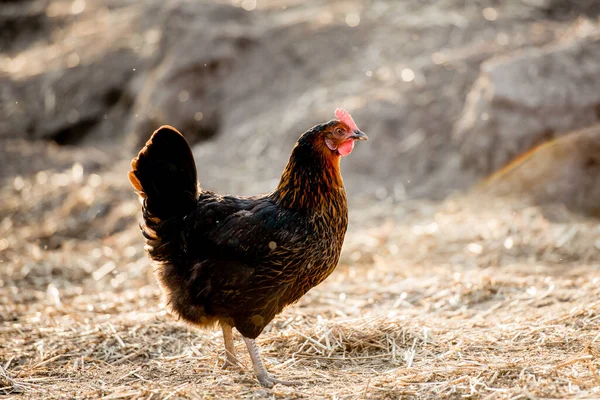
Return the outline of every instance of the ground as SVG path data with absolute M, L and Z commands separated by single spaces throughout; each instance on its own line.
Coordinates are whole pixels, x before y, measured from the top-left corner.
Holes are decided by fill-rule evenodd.
M 131 154 L 123 149 L 127 139 L 116 134 L 64 146 L 14 133 L 0 140 L 0 396 L 35 399 L 321 398 L 459 398 L 506 399 L 529 398 L 598 398 L 600 358 L 600 267 L 600 231 L 597 220 L 574 212 L 559 204 L 534 205 L 525 199 L 492 198 L 477 190 L 445 195 L 476 181 L 441 174 L 446 161 L 452 160 L 457 151 L 438 130 L 455 122 L 481 60 L 504 50 L 499 47 L 472 47 L 474 37 L 495 38 L 500 32 L 510 32 L 509 48 L 530 44 L 529 31 L 540 45 L 560 34 L 579 14 L 557 6 L 560 14 L 524 2 L 513 8 L 487 1 L 468 6 L 446 1 L 439 8 L 424 1 L 423 8 L 400 5 L 412 18 L 387 13 L 385 18 L 397 21 L 369 35 L 384 61 L 396 57 L 392 40 L 411 24 L 423 24 L 419 32 L 429 47 L 409 41 L 395 48 L 419 76 L 430 78 L 421 85 L 405 86 L 399 79 L 394 87 L 403 99 L 389 98 L 380 81 L 355 79 L 371 109 L 363 114 L 372 141 L 358 144 L 356 153 L 343 160 L 350 206 L 350 225 L 339 266 L 327 280 L 277 317 L 258 339 L 268 369 L 279 378 L 301 382 L 298 386 L 263 389 L 257 383 L 240 337 L 236 335 L 236 347 L 244 366 L 221 371 L 224 355 L 220 330 L 200 330 L 176 320 L 163 304 L 139 230 L 140 206 L 126 179 Z M 215 141 L 197 145 L 194 152 L 203 157 L 199 168 L 201 180 L 214 188 L 245 193 L 268 190 L 289 152 L 287 138 L 271 152 L 263 148 L 227 153 L 237 141 L 223 131 Z M 289 0 L 268 3 L 289 5 L 277 23 L 310 17 L 321 2 L 308 2 L 309 11 L 302 14 L 302 3 Z M 489 21 L 468 22 L 486 8 L 496 7 L 501 22 L 490 31 Z M 430 57 L 436 52 L 453 60 L 446 74 Z M 400 140 L 395 140 L 388 122 L 404 119 Z M 29 33 L 25 32 L 9 49 L 15 55 Z M 400 115 L 378 124 L 376 116 L 388 117 L 395 106 Z M 358 26 L 377 26 L 366 13 Z M 273 159 L 255 161 L 255 154 L 274 153 Z M 381 151 L 380 165 L 372 165 L 377 154 L 367 146 Z M 533 29 L 538 18 L 547 18 L 547 25 Z M 435 188 L 447 181 L 454 183 L 441 192 Z M 243 116 L 238 111 L 224 127 Z M 384 81 L 386 72 L 372 69 Z M 412 189 L 409 180 L 423 182 Z
M 64 243 L 65 249 L 50 251 L 27 245 L 27 257 L 9 252 L 4 277 L 2 340 L 2 391 L 31 398 L 384 398 L 412 397 L 533 398 L 597 397 L 600 343 L 597 320 L 600 316 L 600 274 L 596 262 L 600 245 L 597 224 L 576 217 L 561 207 L 540 208 L 479 198 L 456 198 L 441 205 L 419 202 L 400 205 L 385 204 L 356 218 L 348 239 L 340 266 L 330 278 L 276 318 L 259 339 L 269 370 L 281 378 L 302 382 L 300 386 L 263 389 L 257 385 L 240 337 L 236 343 L 245 367 L 221 371 L 224 355 L 220 331 L 194 329 L 173 318 L 164 308 L 147 259 L 143 258 L 135 226 L 101 242 L 96 239 Z M 126 207 L 136 208 L 132 200 Z

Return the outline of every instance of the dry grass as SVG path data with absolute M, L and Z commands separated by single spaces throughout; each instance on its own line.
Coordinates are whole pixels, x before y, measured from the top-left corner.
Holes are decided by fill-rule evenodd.
M 259 339 L 269 370 L 281 378 L 303 382 L 300 386 L 263 389 L 256 382 L 241 340 L 235 341 L 245 368 L 220 371 L 224 356 L 220 331 L 200 331 L 175 320 L 162 306 L 149 264 L 142 252 L 142 239 L 136 227 L 137 204 L 119 173 L 124 167 L 120 164 L 100 179 L 75 168 L 22 178 L 2 186 L 0 276 L 0 394 L 43 399 L 62 398 L 147 399 L 186 398 L 428 398 L 455 397 L 500 399 L 533 398 L 598 397 L 600 358 L 598 322 L 600 315 L 599 229 L 596 223 L 571 214 L 558 206 L 541 208 L 506 200 L 483 199 L 474 195 L 449 200 L 440 205 L 423 202 L 354 204 L 352 222 L 340 266 L 328 280 L 274 320 Z M 89 187 L 94 185 L 92 205 L 112 204 L 102 217 L 87 219 L 73 210 L 89 209 Z M 34 225 L 31 215 L 44 217 Z M 56 179 L 64 180 L 63 187 L 55 187 Z M 125 222 L 115 229 L 114 218 Z M 77 214 L 78 225 L 69 218 Z

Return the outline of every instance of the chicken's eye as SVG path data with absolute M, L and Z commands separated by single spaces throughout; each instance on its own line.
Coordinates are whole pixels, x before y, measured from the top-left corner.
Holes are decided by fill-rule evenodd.
M 338 135 L 341 136 L 345 133 L 344 132 L 341 128 L 337 128 L 335 132 L 337 136 Z

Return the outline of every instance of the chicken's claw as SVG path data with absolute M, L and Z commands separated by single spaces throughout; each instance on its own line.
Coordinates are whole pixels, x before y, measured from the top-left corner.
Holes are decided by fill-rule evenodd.
M 280 384 L 289 386 L 294 385 L 299 385 L 301 382 L 296 382 L 286 381 L 280 380 L 273 377 L 268 373 L 261 360 L 258 348 L 254 340 L 249 338 L 243 337 L 248 349 L 249 354 L 253 365 L 253 369 L 257 378 L 259 382 L 263 387 L 270 388 L 274 386 L 274 384 Z
M 221 368 L 223 370 L 225 370 L 231 367 L 237 367 L 240 365 L 235 362 L 233 362 L 228 359 L 226 359 Z
M 302 384 L 300 383 L 302 382 L 288 381 L 280 380 L 273 377 L 267 373 L 265 374 L 257 375 L 257 378 L 259 382 L 262 386 L 267 388 L 271 388 L 276 384 L 280 384 L 288 386 L 294 386 Z

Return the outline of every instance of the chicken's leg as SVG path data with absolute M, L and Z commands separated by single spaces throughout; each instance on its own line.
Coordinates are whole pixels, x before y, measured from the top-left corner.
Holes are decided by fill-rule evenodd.
M 221 369 L 227 369 L 229 366 L 238 365 L 238 361 L 236 358 L 234 345 L 233 340 L 233 335 L 232 328 L 228 323 L 220 322 L 222 330 L 225 348 L 226 356 L 226 360 Z
M 253 369 L 259 382 L 262 386 L 270 388 L 275 384 L 279 383 L 285 385 L 295 385 L 299 383 L 295 382 L 283 381 L 272 377 L 267 371 L 263 364 L 260 356 L 258 347 L 253 339 L 243 337 L 247 347 L 253 365 Z

